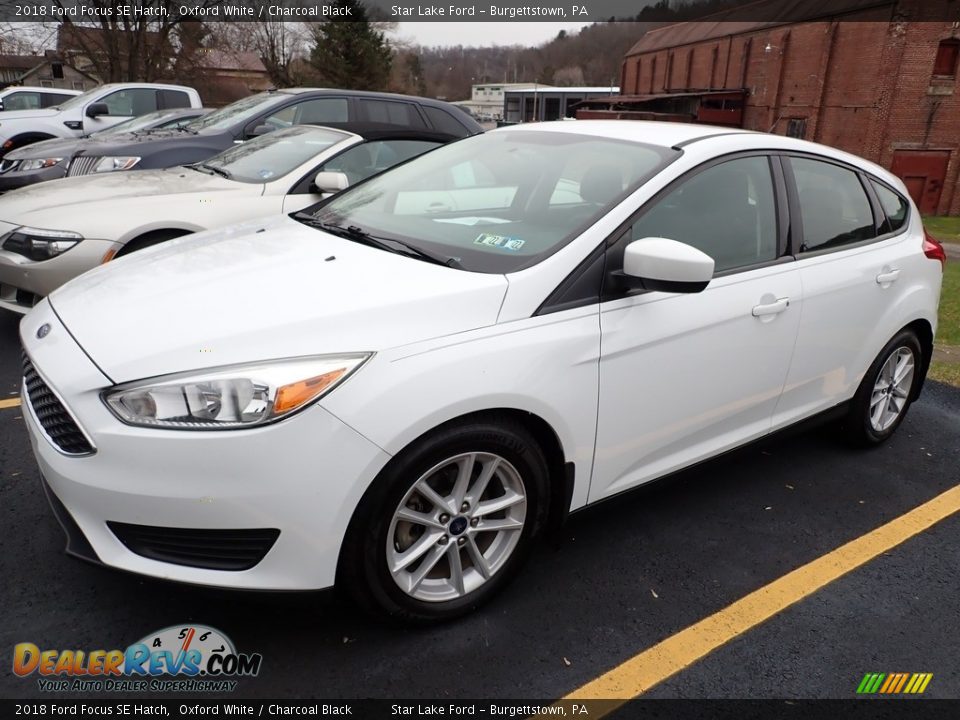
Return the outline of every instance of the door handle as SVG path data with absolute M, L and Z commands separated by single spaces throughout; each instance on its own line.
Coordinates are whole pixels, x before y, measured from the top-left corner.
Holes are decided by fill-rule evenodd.
M 789 307 L 789 298 L 783 297 L 771 303 L 758 305 L 752 308 L 752 315 L 755 317 L 759 317 L 779 314 Z
M 876 276 L 876 280 L 877 284 L 886 284 L 894 282 L 898 277 L 900 273 L 900 269 L 894 269 L 884 272 L 882 272 Z

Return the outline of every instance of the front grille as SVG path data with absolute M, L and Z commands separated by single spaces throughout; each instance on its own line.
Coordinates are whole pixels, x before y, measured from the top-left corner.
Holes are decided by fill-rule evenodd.
M 29 403 L 35 417 L 52 443 L 64 453 L 71 455 L 91 455 L 95 450 L 62 403 L 37 372 L 27 355 L 22 353 L 23 383 Z
M 240 571 L 250 569 L 259 563 L 275 543 L 280 533 L 279 529 L 238 529 L 214 530 L 147 526 L 108 521 L 107 526 L 120 541 L 135 554 L 162 562 L 191 567 L 227 571 Z
M 69 166 L 67 176 L 78 176 L 92 173 L 94 169 L 102 158 L 98 156 L 77 156 L 72 159 Z

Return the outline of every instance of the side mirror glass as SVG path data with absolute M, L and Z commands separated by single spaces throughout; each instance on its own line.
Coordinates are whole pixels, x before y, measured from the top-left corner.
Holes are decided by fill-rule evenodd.
M 336 193 L 346 189 L 349 185 L 349 180 L 346 174 L 341 172 L 325 171 L 320 171 L 315 177 L 314 184 L 320 193 Z
M 109 108 L 107 104 L 102 102 L 95 102 L 87 106 L 85 113 L 87 117 L 94 118 L 110 114 Z
M 624 275 L 635 279 L 646 290 L 678 293 L 697 293 L 703 291 L 708 285 L 714 274 L 714 260 L 703 252 L 689 245 L 671 239 L 651 237 L 632 241 L 624 250 L 623 271 Z

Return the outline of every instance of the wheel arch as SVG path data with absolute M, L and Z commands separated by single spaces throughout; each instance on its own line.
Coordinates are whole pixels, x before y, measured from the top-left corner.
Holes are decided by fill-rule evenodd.
M 54 139 L 58 136 L 45 132 L 35 131 L 29 131 L 17 134 L 8 139 L 5 144 L 10 144 L 9 148 L 4 147 L 4 151 L 8 151 L 46 140 Z
M 167 226 L 148 228 L 140 228 L 131 232 L 128 236 L 120 241 L 122 246 L 117 253 L 118 257 L 135 251 L 137 243 L 142 243 L 157 237 L 161 237 L 165 239 L 173 239 L 202 230 L 202 228 Z
M 425 438 L 432 434 L 454 425 L 480 420 L 494 420 L 508 418 L 518 423 L 534 437 L 546 457 L 548 468 L 548 478 L 550 486 L 550 497 L 546 527 L 546 536 L 555 535 L 562 527 L 570 511 L 575 481 L 575 467 L 573 461 L 568 460 L 559 436 L 554 429 L 545 419 L 534 413 L 516 408 L 498 407 L 471 411 L 446 420 L 421 433 L 412 439 L 384 465 L 364 490 L 350 514 L 338 553 L 336 574 L 339 578 L 347 536 L 353 529 L 354 518 L 373 491 L 379 479 L 394 459 Z

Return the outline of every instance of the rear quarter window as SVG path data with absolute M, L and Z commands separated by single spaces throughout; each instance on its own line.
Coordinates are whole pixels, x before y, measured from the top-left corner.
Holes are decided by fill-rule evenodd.
M 464 125 L 457 120 L 454 116 L 442 109 L 429 106 L 422 106 L 422 108 L 435 130 L 459 137 L 464 137 L 470 134 Z
M 896 232 L 906 224 L 908 216 L 909 205 L 903 197 L 886 186 L 871 179 L 871 184 L 876 194 L 885 215 L 885 232 Z

